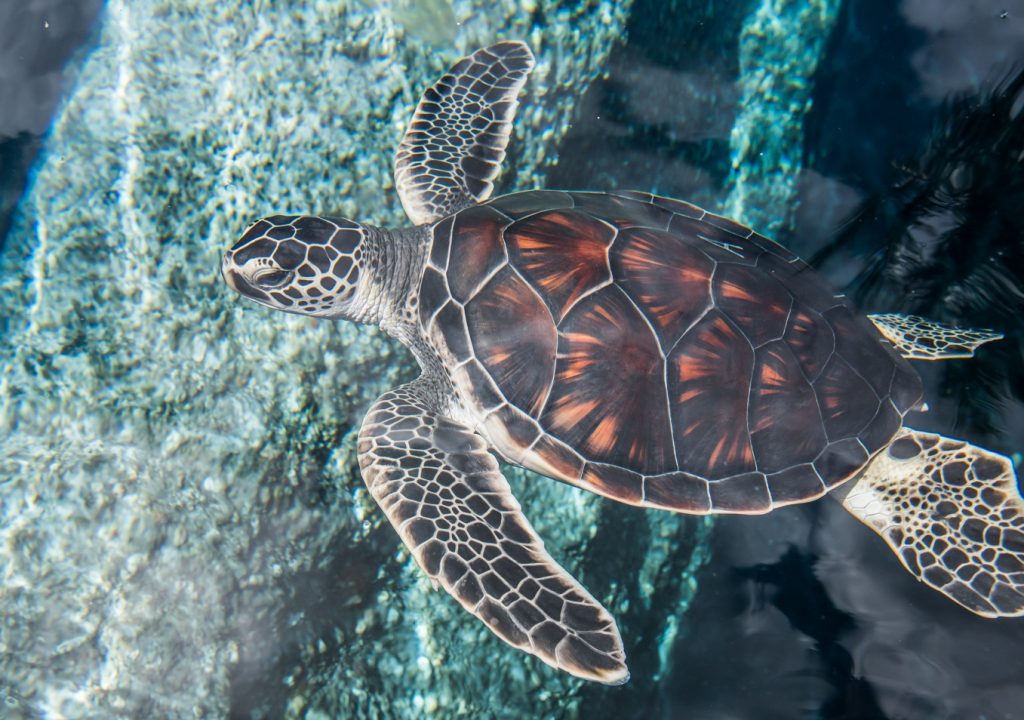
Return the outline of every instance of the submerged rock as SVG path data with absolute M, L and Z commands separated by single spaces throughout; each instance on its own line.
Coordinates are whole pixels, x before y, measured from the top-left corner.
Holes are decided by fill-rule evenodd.
M 771 237 L 789 229 L 797 205 L 798 181 L 803 166 L 804 118 L 811 106 L 814 75 L 840 8 L 840 0 L 812 0 L 808 3 L 789 0 L 759 0 L 756 9 L 746 20 L 739 39 L 740 88 L 740 108 L 730 139 L 732 166 L 729 178 L 730 194 L 725 213 Z
M 571 714 L 599 692 L 507 647 L 423 579 L 363 487 L 354 459 L 354 434 L 369 402 L 415 372 L 410 355 L 374 329 L 286 316 L 237 301 L 218 278 L 219 256 L 252 218 L 272 211 L 341 213 L 380 224 L 405 224 L 391 178 L 391 155 L 420 92 L 458 55 L 501 37 L 528 38 L 539 61 L 522 108 L 509 169 L 517 187 L 541 186 L 576 98 L 597 74 L 623 26 L 629 3 L 577 0 L 548 10 L 528 1 L 431 3 L 430 18 L 455 18 L 454 41 L 442 51 L 401 23 L 410 19 L 408 2 L 215 3 L 210 0 L 110 0 L 97 48 L 79 68 L 76 88 L 60 113 L 0 261 L 4 304 L 0 425 L 0 603 L 5 608 L 0 648 L 0 694 L 10 714 L 86 717 L 220 716 L 225 714 L 390 717 L 492 713 Z M 557 557 L 574 570 L 621 620 L 634 673 L 632 693 L 648 690 L 664 667 L 664 646 L 694 590 L 693 572 L 702 559 L 704 524 L 616 505 L 517 470 L 511 479 L 526 511 Z

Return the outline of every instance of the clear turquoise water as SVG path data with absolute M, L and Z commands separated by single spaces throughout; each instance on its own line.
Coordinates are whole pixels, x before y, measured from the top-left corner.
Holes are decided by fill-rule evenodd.
M 1 9 L 0 228 L 4 242 L 2 570 L 5 615 L 0 644 L 0 697 L 9 716 L 374 716 L 757 718 L 1024 718 L 1024 621 L 978 619 L 912 580 L 882 543 L 833 502 L 789 508 L 759 518 L 719 518 L 709 539 L 696 524 L 655 519 L 632 509 L 578 509 L 580 494 L 545 495 L 532 477 L 514 477 L 549 545 L 617 610 L 635 679 L 623 689 L 583 686 L 479 633 L 443 595 L 430 594 L 360 491 L 347 441 L 370 397 L 408 372 L 406 361 L 376 335 L 299 325 L 242 308 L 220 288 L 210 263 L 252 214 L 340 205 L 353 215 L 367 207 L 381 223 L 398 212 L 394 198 L 379 198 L 388 171 L 358 138 L 396 138 L 398 115 L 364 113 L 347 74 L 323 77 L 322 68 L 372 68 L 379 84 L 396 56 L 427 78 L 459 54 L 450 47 L 486 33 L 468 3 L 332 3 L 295 11 L 295 24 L 259 28 L 288 14 L 275 4 L 240 6 L 221 18 L 224 68 L 197 63 L 188 16 L 151 3 L 98 4 L 56 3 L 30 11 Z M 610 24 L 542 2 L 503 31 L 538 32 L 552 67 L 585 67 L 584 54 L 603 75 L 583 90 L 567 80 L 514 142 L 500 191 L 530 186 L 644 189 L 739 213 L 809 259 L 868 310 L 900 310 L 1002 331 L 1008 338 L 968 361 L 923 368 L 931 410 L 913 423 L 1012 455 L 1024 448 L 1022 352 L 1022 98 L 990 99 L 1024 64 L 1024 3 L 948 3 L 935 0 L 729 3 L 635 0 L 629 13 L 595 2 Z M 274 65 L 265 47 L 302 44 L 308 67 Z M 783 89 L 751 83 L 763 70 L 792 83 Z M 120 73 L 95 71 L 107 47 Z M 126 119 L 126 130 L 108 143 L 104 126 Z M 338 60 L 309 60 L 320 47 L 338 48 Z M 310 114 L 342 110 L 308 131 Z M 145 312 L 125 320 L 123 308 L 149 303 Z M 237 100 L 282 101 L 268 111 Z M 570 40 L 573 28 L 587 27 L 588 43 Z M 601 26 L 627 39 L 598 41 Z M 258 74 L 276 92 L 247 86 Z M 558 71 L 535 82 L 557 88 Z M 928 262 L 906 264 L 909 250 Z

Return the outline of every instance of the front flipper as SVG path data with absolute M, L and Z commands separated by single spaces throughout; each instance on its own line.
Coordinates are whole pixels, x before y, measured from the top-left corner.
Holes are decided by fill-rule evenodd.
M 550 557 L 524 515 L 483 439 L 468 427 L 436 413 L 427 379 L 421 379 L 386 393 L 370 409 L 359 433 L 359 457 L 363 476 L 371 492 L 423 570 L 506 642 L 574 675 L 610 684 L 621 684 L 628 679 L 621 640 L 612 616 L 570 575 Z
M 1024 615 L 1024 506 L 1010 459 L 1002 455 L 938 435 L 903 428 L 888 448 L 877 455 L 843 500 L 844 507 L 884 538 L 912 574 L 977 614 L 988 617 Z
M 890 341 L 899 353 L 905 358 L 923 360 L 940 360 L 973 357 L 976 349 L 982 344 L 1003 338 L 1002 334 L 984 330 L 973 330 L 946 325 L 917 316 L 892 313 L 867 315 L 883 336 Z
M 534 65 L 533 54 L 522 42 L 503 42 L 480 50 L 461 60 L 424 94 L 396 154 L 395 181 L 405 211 L 416 225 L 434 222 L 460 209 L 486 200 L 490 195 L 504 157 L 518 103 L 517 97 Z

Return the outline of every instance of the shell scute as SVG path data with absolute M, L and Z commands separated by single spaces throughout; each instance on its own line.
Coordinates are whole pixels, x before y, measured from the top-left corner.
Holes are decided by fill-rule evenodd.
M 574 207 L 574 202 L 572 197 L 568 192 L 548 190 L 515 193 L 490 200 L 486 205 L 495 209 L 510 219 L 515 220 L 540 212 L 561 209 L 570 209 Z
M 644 495 L 644 479 L 643 475 L 614 465 L 587 463 L 580 482 L 590 489 L 603 495 L 628 504 L 638 505 L 642 503 Z
M 462 362 L 468 359 L 472 353 L 472 348 L 467 333 L 463 310 L 449 300 L 436 315 L 434 323 L 434 330 L 440 333 L 456 362 Z
M 799 363 L 785 342 L 776 341 L 762 347 L 756 351 L 751 389 L 748 425 L 754 454 L 759 470 L 766 473 L 778 472 L 799 463 L 810 463 L 821 453 L 827 442 L 814 390 L 801 372 Z M 802 432 L 794 434 L 793 427 L 803 428 Z
M 668 474 L 646 477 L 644 484 L 646 505 L 672 509 L 697 514 L 703 514 L 711 511 L 711 503 L 707 479 L 685 472 L 676 472 Z
M 783 338 L 797 358 L 806 377 L 812 381 L 816 380 L 835 351 L 835 336 L 831 327 L 822 316 L 799 301 L 794 301 Z
M 869 452 L 873 454 L 888 444 L 890 440 L 902 425 L 902 416 L 896 409 L 890 400 L 886 400 L 879 407 L 874 417 L 858 436 Z
M 832 488 L 848 479 L 859 471 L 869 461 L 869 455 L 861 443 L 853 438 L 844 438 L 827 446 L 824 452 L 812 464 L 817 473 L 828 488 Z
M 612 257 L 612 268 L 621 285 L 658 330 L 663 347 L 670 348 L 688 328 L 702 316 L 711 306 L 710 286 L 715 264 L 707 255 L 668 232 L 648 229 L 627 229 L 622 231 L 616 242 L 616 251 Z
M 576 209 L 600 219 L 620 229 L 638 227 L 665 230 L 672 217 L 672 213 L 649 202 L 626 196 L 609 193 L 574 192 L 572 195 Z
M 772 500 L 765 477 L 762 473 L 752 472 L 715 480 L 709 483 L 709 491 L 712 511 L 720 512 L 758 513 L 770 510 L 772 506 Z
M 614 228 L 586 214 L 577 211 L 560 209 L 535 214 L 514 223 L 505 231 L 505 241 L 516 268 L 543 294 L 556 321 L 562 319 L 567 311 L 582 295 L 611 280 L 607 251 L 615 235 Z
M 532 415 L 538 414 L 544 405 L 554 372 L 557 341 L 556 330 L 547 309 L 535 292 L 509 267 L 502 267 L 466 306 L 466 319 L 476 357 L 503 391 L 508 401 Z
M 455 216 L 451 216 L 446 218 L 436 225 L 433 230 L 433 241 L 430 254 L 430 264 L 435 268 L 443 272 L 447 270 L 453 225 L 455 220 Z
M 865 428 L 878 411 L 879 400 L 869 384 L 842 358 L 836 354 L 831 358 L 814 386 L 826 433 L 831 441 L 855 436 Z
M 812 465 L 808 463 L 794 466 L 767 475 L 768 488 L 774 504 L 786 504 L 822 495 L 828 490 Z
M 450 252 L 447 275 L 452 295 L 458 301 L 464 303 L 469 300 L 487 278 L 506 261 L 506 254 L 500 231 L 509 223 L 507 219 L 496 211 L 486 206 L 476 206 L 460 213 L 452 231 Z
M 450 298 L 445 276 L 435 269 L 428 267 L 424 272 L 420 285 L 418 314 L 421 327 L 426 331 L 429 327 L 432 319 L 435 314 Z
M 792 296 L 784 286 L 772 277 L 752 267 L 728 263 L 719 263 L 714 276 L 713 291 L 714 302 L 742 331 L 756 348 L 781 337 L 785 331 L 793 301 Z
M 837 353 L 845 359 L 872 387 L 876 395 L 883 398 L 889 392 L 897 364 L 893 360 L 895 352 L 892 348 L 883 344 L 880 337 L 877 342 L 863 342 L 859 339 L 874 330 L 867 319 L 855 315 L 847 306 L 837 306 L 823 313 L 835 332 Z
M 709 479 L 721 478 L 756 469 L 746 421 L 754 354 L 749 342 L 736 327 L 718 310 L 710 310 L 679 342 L 668 359 L 668 388 L 679 468 Z
M 698 220 L 680 215 L 673 215 L 668 227 L 669 232 L 700 249 L 716 262 L 730 262 L 754 266 L 763 252 L 760 248 L 747 242 L 741 237 L 725 229 L 714 226 L 703 220 Z
M 664 362 L 656 337 L 621 289 L 611 286 L 581 300 L 559 327 L 558 360 L 552 392 L 540 422 L 548 432 L 581 451 L 590 459 L 642 472 L 650 472 L 675 467 L 667 403 L 663 385 Z

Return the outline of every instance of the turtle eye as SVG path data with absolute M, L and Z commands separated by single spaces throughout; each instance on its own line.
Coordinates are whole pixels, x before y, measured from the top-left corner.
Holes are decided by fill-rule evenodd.
M 290 271 L 271 268 L 265 268 L 257 271 L 253 276 L 252 282 L 262 288 L 276 288 L 288 282 L 294 274 Z

